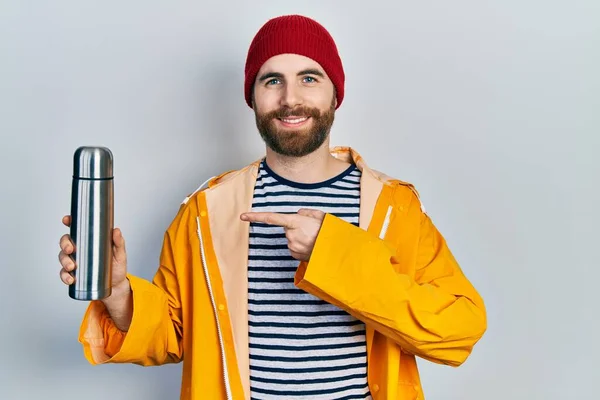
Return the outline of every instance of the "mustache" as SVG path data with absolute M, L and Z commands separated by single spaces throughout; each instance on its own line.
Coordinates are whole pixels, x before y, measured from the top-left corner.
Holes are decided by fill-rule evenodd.
M 292 116 L 303 117 L 307 117 L 320 118 L 321 113 L 318 109 L 302 106 L 300 106 L 292 109 L 285 107 L 266 113 L 264 117 L 269 119 L 278 118 L 278 119 L 285 118 Z

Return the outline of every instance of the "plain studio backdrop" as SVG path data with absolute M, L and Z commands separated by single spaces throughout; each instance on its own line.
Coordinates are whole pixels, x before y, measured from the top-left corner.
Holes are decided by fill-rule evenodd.
M 336 39 L 347 74 L 346 97 L 334 123 L 332 145 L 353 145 L 372 167 L 417 185 L 429 213 L 486 303 L 490 328 L 466 363 L 457 369 L 419 360 L 427 400 L 599 399 L 600 348 L 598 236 L 599 162 L 595 155 L 600 146 L 600 3 L 596 1 L 347 1 L 261 2 L 140 1 L 2 1 L 0 5 L 1 252 L 2 256 L 0 399 L 174 399 L 179 397 L 181 365 L 146 368 L 134 365 L 88 365 L 76 336 L 87 303 L 69 299 L 67 288 L 59 280 L 58 241 L 67 231 L 60 218 L 69 212 L 73 152 L 80 145 L 104 145 L 112 149 L 115 159 L 115 215 L 126 237 L 130 271 L 150 280 L 156 271 L 163 233 L 183 198 L 209 177 L 247 164 L 262 156 L 264 148 L 254 123 L 254 114 L 243 102 L 243 67 L 251 37 L 269 17 L 298 12 L 321 21 Z

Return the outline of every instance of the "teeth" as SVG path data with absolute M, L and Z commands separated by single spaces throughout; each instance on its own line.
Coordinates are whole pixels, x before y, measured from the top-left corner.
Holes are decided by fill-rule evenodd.
M 306 119 L 307 121 L 307 117 L 302 117 L 304 118 L 288 119 L 282 119 L 283 122 L 291 124 L 297 124 L 305 121 Z

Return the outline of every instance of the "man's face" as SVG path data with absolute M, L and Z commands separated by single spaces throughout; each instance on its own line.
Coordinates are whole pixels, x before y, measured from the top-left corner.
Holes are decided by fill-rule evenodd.
M 328 137 L 334 118 L 336 102 L 334 86 L 322 67 L 312 59 L 300 55 L 290 54 L 283 54 L 269 58 L 258 72 L 253 91 L 253 105 L 258 129 L 267 146 L 277 153 L 287 156 L 301 157 L 311 153 L 320 147 Z

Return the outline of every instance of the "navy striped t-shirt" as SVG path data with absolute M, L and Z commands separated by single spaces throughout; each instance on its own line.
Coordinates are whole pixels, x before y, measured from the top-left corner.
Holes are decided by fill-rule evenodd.
M 259 223 L 251 223 L 249 240 L 248 295 L 251 399 L 277 399 L 345 399 L 371 399 L 367 383 L 367 360 L 365 330 L 364 324 L 339 308 L 299 289 L 294 286 L 294 276 L 299 262 L 291 256 L 283 228 Z M 295 213 L 301 208 L 314 208 L 332 214 L 354 225 L 358 225 L 360 194 L 359 183 L 361 172 L 353 165 L 336 177 L 318 184 L 304 184 L 292 182 L 275 174 L 263 160 L 260 166 L 254 193 L 252 210 L 264 212 Z

